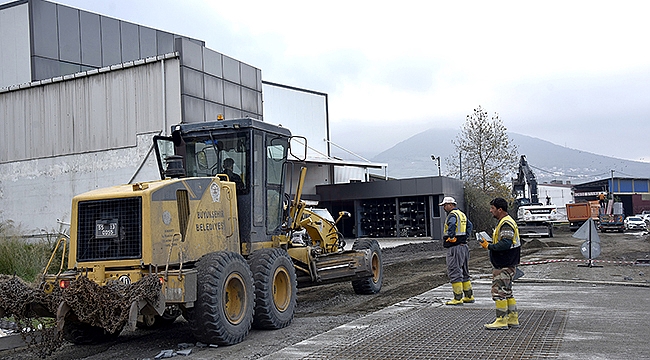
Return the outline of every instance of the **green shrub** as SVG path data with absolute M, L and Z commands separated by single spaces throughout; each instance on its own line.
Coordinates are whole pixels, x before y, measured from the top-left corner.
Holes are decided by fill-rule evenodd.
M 503 197 L 509 204 L 509 213 L 512 209 L 512 199 L 507 188 L 503 186 L 490 190 L 485 190 L 465 182 L 465 210 L 467 215 L 474 225 L 474 229 L 477 233 L 481 231 L 485 231 L 490 235 L 492 235 L 492 231 L 497 223 L 490 212 L 490 201 L 496 197 Z
M 10 221 L 0 222 L 0 274 L 14 275 L 15 274 L 27 282 L 34 282 L 42 272 L 48 261 L 55 245 L 55 241 L 47 239 L 35 239 L 25 240 L 21 235 L 21 230 Z M 58 270 L 61 258 L 58 255 L 58 259 L 54 260 L 52 266 Z

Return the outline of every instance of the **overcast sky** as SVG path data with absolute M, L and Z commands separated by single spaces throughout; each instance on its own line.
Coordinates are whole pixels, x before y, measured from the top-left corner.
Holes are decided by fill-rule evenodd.
M 480 105 L 491 114 L 497 112 L 509 131 L 540 138 L 567 147 L 620 158 L 650 162 L 650 23 L 647 19 L 650 3 L 643 1 L 364 1 L 302 1 L 96 0 L 57 0 L 56 2 L 206 41 L 207 47 L 261 69 L 264 80 L 327 93 L 333 142 L 354 151 L 378 152 L 430 127 L 460 129 L 466 116 Z

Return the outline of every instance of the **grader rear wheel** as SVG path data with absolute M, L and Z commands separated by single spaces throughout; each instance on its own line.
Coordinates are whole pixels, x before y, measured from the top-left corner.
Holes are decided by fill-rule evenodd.
M 277 248 L 263 249 L 254 252 L 249 259 L 249 264 L 254 275 L 255 285 L 255 312 L 253 326 L 260 329 L 278 329 L 288 326 L 292 321 L 296 305 L 297 287 L 295 269 L 291 259 L 285 250 Z
M 173 323 L 181 313 L 180 309 L 176 308 L 170 309 L 168 307 L 162 315 L 157 315 L 143 314 L 143 321 L 138 321 L 136 324 L 137 327 L 143 329 L 150 329 L 167 326 Z
M 90 325 L 90 324 L 80 322 L 75 315 L 67 317 L 62 330 L 62 335 L 64 339 L 74 344 L 80 345 L 85 344 L 96 344 L 112 340 L 119 336 L 121 331 L 117 331 L 116 333 L 112 334 L 99 327 Z
M 198 277 L 197 282 L 197 299 L 193 307 L 187 309 L 185 314 L 195 338 L 204 343 L 223 345 L 232 345 L 243 341 L 251 327 L 253 319 L 254 295 L 253 278 L 250 270 L 244 258 L 240 254 L 229 252 L 208 253 L 197 262 Z
M 352 281 L 352 285 L 355 293 L 365 295 L 378 293 L 381 289 L 383 278 L 383 267 L 382 262 L 381 249 L 377 241 L 373 239 L 360 239 L 355 242 L 352 249 L 355 250 L 365 250 L 369 249 L 371 252 L 371 266 L 373 275 L 372 276 Z
M 137 327 L 143 329 L 147 329 L 154 328 L 157 324 L 156 319 L 157 315 L 152 315 L 146 314 L 144 315 L 143 316 L 143 321 L 138 321 L 136 324 Z

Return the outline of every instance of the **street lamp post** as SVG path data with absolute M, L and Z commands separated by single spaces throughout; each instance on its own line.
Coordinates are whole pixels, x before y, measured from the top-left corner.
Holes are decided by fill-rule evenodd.
M 431 155 L 431 159 L 434 161 L 437 161 L 438 173 L 439 178 L 441 176 L 440 163 L 440 156 L 437 157 L 433 155 Z

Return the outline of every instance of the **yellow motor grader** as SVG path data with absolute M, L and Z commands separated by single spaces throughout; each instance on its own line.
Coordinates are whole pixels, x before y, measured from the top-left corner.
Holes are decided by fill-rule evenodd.
M 349 280 L 357 294 L 373 294 L 380 291 L 383 271 L 380 246 L 374 239 L 358 239 L 350 250 L 344 250 L 344 243 L 335 223 L 349 213 L 341 212 L 336 221 L 321 210 L 307 208 L 301 197 L 306 168 L 302 167 L 295 190 L 285 183 L 288 174 L 306 158 L 306 140 L 300 150 L 288 129 L 248 118 L 244 119 L 173 125 L 171 137 L 156 136 L 153 140 L 162 180 L 124 185 L 87 192 L 73 198 L 67 268 L 45 276 L 42 290 L 48 293 L 64 293 L 55 313 L 36 306 L 30 308 L 40 315 L 56 317 L 59 329 L 67 340 L 77 343 L 96 341 L 105 336 L 118 334 L 126 326 L 154 327 L 172 322 L 181 314 L 187 320 L 196 339 L 205 343 L 228 345 L 242 342 L 251 328 L 278 329 L 287 326 L 293 319 L 298 286 L 306 286 Z M 95 316 L 112 316 L 105 311 L 100 314 L 77 314 L 97 305 L 81 295 L 64 295 L 82 277 L 104 289 L 121 286 L 122 299 L 127 288 L 152 277 L 158 280 L 157 297 L 136 297 L 123 317 L 124 321 L 108 329 L 89 319 Z M 290 154 L 299 161 L 287 161 Z

